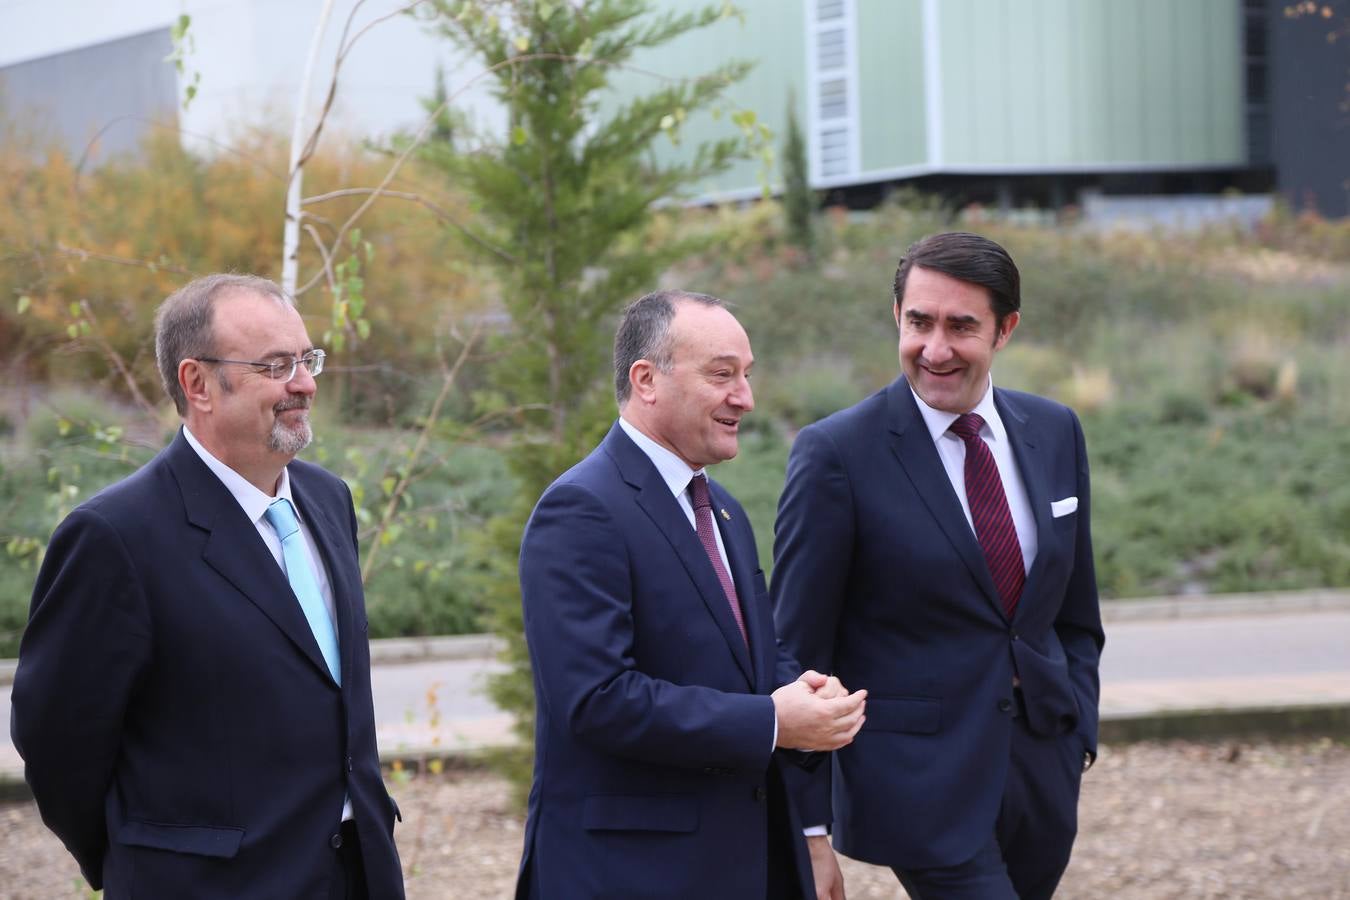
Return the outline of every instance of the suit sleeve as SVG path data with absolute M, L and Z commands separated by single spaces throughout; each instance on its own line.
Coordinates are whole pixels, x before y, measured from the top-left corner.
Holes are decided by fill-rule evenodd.
M 777 630 L 784 647 L 805 667 L 827 674 L 833 673 L 836 631 L 843 610 L 854 538 L 853 500 L 849 481 L 831 437 L 816 426 L 801 430 L 789 455 L 785 486 L 779 502 L 775 531 L 772 595 Z M 830 796 L 830 766 L 821 766 L 811 773 L 789 772 L 787 776 L 807 826 L 832 823 Z M 844 685 L 851 691 L 866 685 Z
M 25 775 L 45 823 L 65 844 L 94 888 L 101 886 L 103 861 L 108 845 L 104 806 L 118 754 L 124 717 L 138 678 L 148 664 L 150 646 L 148 614 L 142 589 L 121 537 L 97 511 L 86 507 L 74 511 L 53 534 L 37 579 L 12 690 L 11 732 L 16 747 L 25 761 Z
M 593 493 L 577 485 L 565 484 L 552 487 L 537 504 L 523 538 L 520 565 L 525 631 L 534 667 L 537 698 L 549 719 L 598 751 L 644 761 L 693 769 L 716 767 L 763 772 L 770 762 L 775 712 L 770 697 L 721 691 L 705 686 L 676 684 L 639 672 L 633 656 L 632 578 L 629 548 L 610 512 Z
M 1093 554 L 1090 524 L 1090 478 L 1084 436 L 1078 419 L 1071 412 L 1077 470 L 1077 494 L 1079 501 L 1073 571 L 1054 628 L 1065 651 L 1071 683 L 1079 706 L 1079 720 L 1077 728 L 1086 749 L 1095 758 L 1097 749 L 1099 694 L 1099 660 L 1104 641 Z

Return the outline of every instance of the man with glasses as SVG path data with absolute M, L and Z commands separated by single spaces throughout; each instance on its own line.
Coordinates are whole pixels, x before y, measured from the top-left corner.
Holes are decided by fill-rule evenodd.
M 376 747 L 364 608 L 351 495 L 342 480 L 294 456 L 312 440 L 309 410 L 326 356 L 312 345 L 296 308 L 276 284 L 253 276 L 213 275 L 192 282 L 165 300 L 156 319 L 156 355 L 163 382 L 184 423 L 174 441 L 144 468 L 78 507 L 54 533 L 37 580 L 12 692 L 12 732 L 42 817 L 75 857 L 89 883 L 109 897 L 246 898 L 402 898 L 401 867 L 391 834 L 397 810 L 382 781 Z

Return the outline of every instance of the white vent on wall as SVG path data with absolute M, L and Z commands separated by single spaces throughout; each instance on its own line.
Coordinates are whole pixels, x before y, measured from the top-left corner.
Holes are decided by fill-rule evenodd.
M 807 51 L 807 120 L 809 124 L 812 181 L 827 182 L 858 174 L 859 166 L 857 119 L 857 78 L 856 65 L 855 0 L 808 0 L 806 5 Z

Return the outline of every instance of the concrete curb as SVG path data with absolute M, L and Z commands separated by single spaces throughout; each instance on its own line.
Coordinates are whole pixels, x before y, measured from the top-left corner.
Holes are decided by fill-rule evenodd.
M 1103 618 L 1106 623 L 1116 622 L 1278 614 L 1350 611 L 1350 589 L 1319 589 L 1304 591 L 1240 593 L 1236 594 L 1191 595 L 1103 601 L 1101 605 Z
M 1343 739 L 1350 738 L 1350 705 L 1341 703 L 1261 707 L 1178 710 L 1171 710 L 1130 717 L 1103 719 L 1099 725 L 1099 742 L 1104 745 L 1165 740 L 1216 740 L 1258 737 L 1276 740 L 1319 736 Z
M 1105 623 L 1273 614 L 1290 614 L 1333 611 L 1350 611 L 1350 589 L 1319 589 L 1318 590 L 1207 595 L 1188 595 L 1105 601 L 1101 603 L 1103 619 Z M 370 641 L 371 662 L 375 665 L 399 664 L 447 660 L 491 659 L 501 652 L 504 645 L 501 638 L 490 634 L 375 639 Z M 17 660 L 0 658 L 0 687 L 12 683 Z
M 499 654 L 504 647 L 503 639 L 491 634 L 375 639 L 370 641 L 370 658 L 373 665 L 399 664 L 447 660 L 490 659 Z
M 372 665 L 390 665 L 447 660 L 492 659 L 505 647 L 503 640 L 492 634 L 463 635 L 377 639 L 369 641 Z M 0 687 L 12 684 L 17 664 L 16 659 L 0 659 Z

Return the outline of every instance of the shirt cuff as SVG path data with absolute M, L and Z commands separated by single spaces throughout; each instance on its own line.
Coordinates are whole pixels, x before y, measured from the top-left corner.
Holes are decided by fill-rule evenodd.
M 824 825 L 817 825 L 803 828 L 804 837 L 827 836 L 829 835 L 828 827 Z

